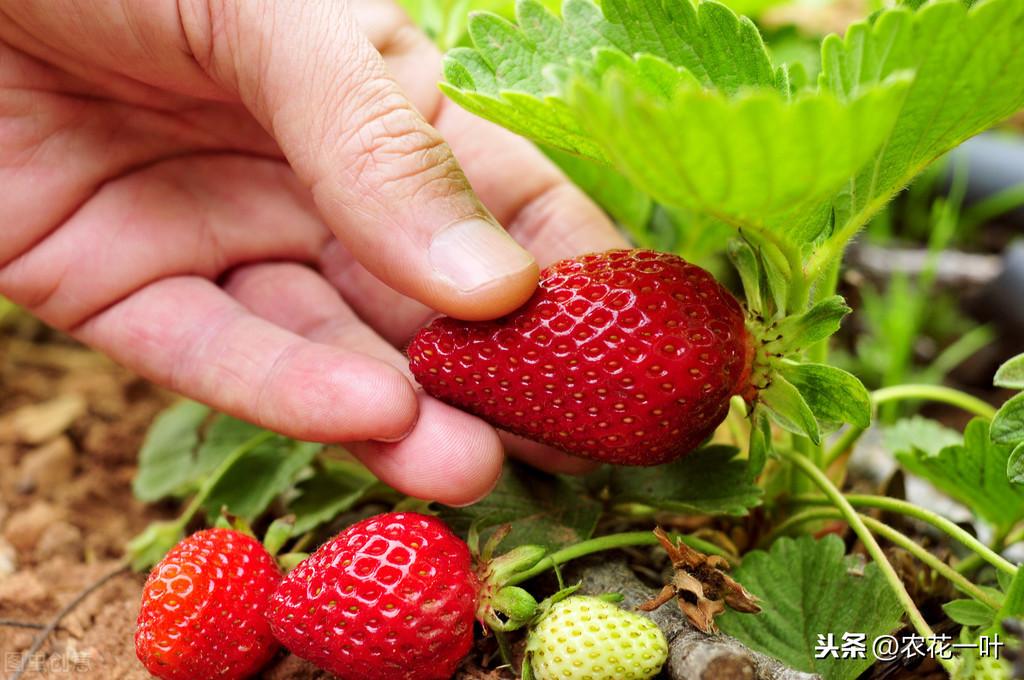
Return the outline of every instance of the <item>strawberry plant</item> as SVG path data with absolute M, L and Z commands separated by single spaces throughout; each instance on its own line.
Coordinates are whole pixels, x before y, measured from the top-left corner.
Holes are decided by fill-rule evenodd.
M 527 305 L 498 320 L 471 322 L 440 318 L 421 330 L 407 347 L 411 370 L 426 391 L 506 430 L 604 464 L 584 476 L 548 475 L 511 461 L 491 494 L 466 508 L 409 498 L 376 479 L 341 447 L 297 442 L 184 401 L 157 418 L 142 450 L 134 491 L 143 502 L 182 502 L 179 518 L 153 525 L 129 545 L 136 568 L 149 568 L 192 529 L 215 522 L 223 510 L 261 529 L 288 574 L 265 610 L 274 634 L 290 651 L 342 677 L 447 678 L 467 664 L 539 677 L 676 677 L 662 667 L 683 626 L 773 658 L 791 669 L 849 680 L 895 659 L 874 641 L 892 639 L 910 664 L 954 677 L 1009 677 L 1009 665 L 985 646 L 996 637 L 1011 645 L 1024 611 L 1024 579 L 1013 557 L 1024 531 L 1024 354 L 1004 363 L 986 400 L 938 381 L 949 367 L 921 371 L 922 383 L 903 381 L 928 300 L 895 306 L 906 286 L 868 296 L 869 322 L 886 329 L 844 363 L 833 355 L 833 337 L 859 301 L 840 286 L 845 249 L 897 194 L 944 153 L 1024 108 L 1024 0 L 933 0 L 888 6 L 815 44 L 813 53 L 774 43 L 764 28 L 714 0 L 566 0 L 564 5 L 416 1 L 410 8 L 447 51 L 441 88 L 455 103 L 534 141 L 619 223 L 638 249 L 587 254 L 549 266 Z M 639 614 L 565 586 L 562 571 L 625 548 L 642 575 L 660 587 Z M 937 505 L 910 502 L 901 491 L 908 476 L 968 509 L 970 528 L 949 518 Z M 872 441 L 898 471 L 884 481 L 862 475 L 853 465 Z M 935 218 L 925 239 L 937 251 L 958 227 L 955 210 Z M 957 414 L 938 423 L 927 410 L 899 420 L 923 404 L 939 404 Z M 869 392 L 857 372 L 879 365 L 881 387 Z M 736 8 L 758 13 L 771 3 L 747 3 Z

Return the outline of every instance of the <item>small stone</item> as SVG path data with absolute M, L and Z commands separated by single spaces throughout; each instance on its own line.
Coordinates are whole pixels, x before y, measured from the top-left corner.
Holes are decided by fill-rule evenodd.
M 16 549 L 22 552 L 31 552 L 49 526 L 63 519 L 60 511 L 52 505 L 43 501 L 38 501 L 28 508 L 12 515 L 7 522 L 3 535 Z
M 0 537 L 0 581 L 15 573 L 17 569 L 17 554 L 15 549 L 9 542 Z
M 22 571 L 0 580 L 0 607 L 17 611 L 27 611 L 35 609 L 48 603 L 50 599 L 49 588 L 31 571 Z
M 80 394 L 67 394 L 50 401 L 39 404 L 24 406 L 0 418 L 0 430 L 12 433 L 16 440 L 29 444 L 42 444 L 64 433 L 74 421 L 85 414 L 87 406 L 85 399 Z
M 73 476 L 75 464 L 75 451 L 69 437 L 62 436 L 26 454 L 19 465 L 18 490 L 23 493 L 29 493 L 38 490 L 50 498 L 60 486 L 67 483 Z
M 81 558 L 83 550 L 83 536 L 79 528 L 65 521 L 58 521 L 47 528 L 37 542 L 35 549 L 35 558 L 40 561 L 53 559 L 59 557 L 66 557 L 73 561 Z

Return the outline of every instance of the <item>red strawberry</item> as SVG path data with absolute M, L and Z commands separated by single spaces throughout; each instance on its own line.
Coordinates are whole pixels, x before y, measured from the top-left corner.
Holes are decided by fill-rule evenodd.
M 496 321 L 468 322 L 439 318 L 418 333 L 408 348 L 412 372 L 429 394 L 477 415 L 499 427 L 584 457 L 617 464 L 651 465 L 670 461 L 696 448 L 725 419 L 731 396 L 747 388 L 752 350 L 740 304 L 708 272 L 673 255 L 644 250 L 615 250 L 557 262 L 542 272 L 538 291 L 522 308 Z
M 268 616 L 275 635 L 289 650 L 344 680 L 438 680 L 450 678 L 472 645 L 478 587 L 468 546 L 436 518 L 413 513 L 389 513 L 369 518 L 348 528 L 298 565 L 282 582 L 272 598 Z
M 259 542 L 247 535 L 229 529 L 211 529 L 198 532 L 181 541 L 152 571 L 145 585 L 135 638 L 137 655 L 149 672 L 164 680 L 191 680 L 204 679 L 231 680 L 250 677 L 269 661 L 279 647 L 264 616 L 266 604 L 282 577 L 274 560 Z

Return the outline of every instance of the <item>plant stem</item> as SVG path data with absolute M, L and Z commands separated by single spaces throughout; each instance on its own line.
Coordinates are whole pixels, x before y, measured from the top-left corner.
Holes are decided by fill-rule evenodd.
M 656 536 L 651 531 L 640 531 L 614 534 L 594 538 L 571 545 L 556 551 L 543 558 L 532 567 L 512 576 L 505 585 L 516 585 L 526 581 L 552 568 L 573 560 L 598 552 L 625 547 L 656 545 L 660 544 Z M 721 556 L 732 564 L 737 562 L 736 558 L 710 542 L 695 537 L 684 535 L 674 536 L 691 547 L 702 552 Z
M 948 580 L 962 592 L 998 611 L 1002 607 L 1002 602 L 991 596 L 959 573 L 949 565 L 915 542 L 909 537 L 888 525 L 871 517 L 861 515 L 864 522 L 872 531 L 905 550 Z
M 905 550 L 948 580 L 961 591 L 979 601 L 997 610 L 1002 606 L 1001 602 L 987 593 L 969 580 L 952 567 L 902 533 L 885 523 L 868 516 L 861 514 L 860 518 L 870 530 Z M 776 538 L 798 525 L 814 521 L 844 519 L 839 511 L 831 507 L 823 507 L 805 510 L 790 517 L 775 528 L 762 543 L 770 543 Z
M 934 640 L 934 633 L 923 617 L 903 583 L 864 521 L 844 495 L 814 463 L 799 453 L 784 450 L 779 453 L 812 479 L 848 523 L 878 567 L 887 582 L 902 605 L 912 625 L 925 640 Z M 957 666 L 952 660 L 939 659 L 947 671 L 953 676 Z
M 822 469 L 827 469 L 840 457 L 857 442 L 866 430 L 853 426 L 849 426 L 837 439 L 833 445 L 829 448 L 824 457 L 822 464 Z
M 982 224 L 1004 213 L 1024 205 L 1024 185 L 1017 185 L 1000 191 L 975 203 L 964 211 L 961 215 L 958 228 L 962 234 L 968 234 L 974 231 Z
M 792 529 L 809 523 L 823 520 L 842 519 L 842 515 L 837 515 L 837 510 L 833 507 L 817 507 L 805 509 L 790 516 L 776 526 L 758 542 L 758 547 L 765 547 L 770 545 L 779 538 L 787 534 Z
M 814 301 L 817 302 L 834 295 L 837 291 L 841 261 L 836 258 L 817 282 L 814 295 Z M 830 343 L 830 338 L 826 338 L 809 348 L 807 352 L 808 360 L 815 363 L 825 363 L 828 359 Z
M 981 417 L 991 420 L 996 413 L 996 409 L 985 401 L 956 389 L 940 385 L 910 384 L 882 388 L 872 393 L 872 402 L 876 408 L 884 403 L 901 400 L 916 399 L 938 402 L 956 406 Z
M 1022 534 L 1020 529 L 1012 532 L 1004 531 L 997 532 L 989 544 L 989 548 L 994 552 L 999 553 L 1007 546 L 1019 542 L 1022 538 Z M 969 574 L 976 570 L 984 564 L 985 560 L 977 553 L 973 553 L 955 565 L 955 569 L 962 574 Z
M 871 395 L 873 409 L 884 403 L 908 399 L 918 399 L 943 403 L 959 407 L 969 412 L 990 420 L 994 417 L 996 409 L 982 400 L 958 390 L 944 386 L 920 384 L 922 385 L 900 385 L 876 390 Z M 826 469 L 847 450 L 856 443 L 866 430 L 850 426 L 836 441 L 824 456 L 822 467 Z
M 873 508 L 904 515 L 917 519 L 931 525 L 964 545 L 976 553 L 983 559 L 1001 571 L 1011 576 L 1016 574 L 1017 568 L 1012 564 L 969 533 L 951 521 L 930 511 L 903 500 L 886 497 L 861 494 L 850 494 L 845 497 L 852 506 Z M 825 500 L 812 496 L 802 496 L 791 499 L 797 504 L 822 505 Z

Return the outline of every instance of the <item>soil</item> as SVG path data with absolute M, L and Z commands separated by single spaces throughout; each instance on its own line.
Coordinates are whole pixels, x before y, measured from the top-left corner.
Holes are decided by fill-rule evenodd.
M 153 417 L 175 397 L 95 353 L 23 316 L 13 323 L 0 324 L 0 628 L 0 678 L 11 678 L 41 627 L 85 589 L 121 566 L 126 542 L 155 520 L 171 518 L 176 506 L 147 506 L 135 500 L 130 490 L 139 448 Z M 143 680 L 150 677 L 134 656 L 133 635 L 144 576 L 124 569 L 83 600 L 61 623 L 30 662 L 24 678 L 81 678 Z M 322 680 L 330 677 L 303 661 L 283 653 L 260 677 L 275 680 Z M 459 680 L 511 680 L 515 676 L 506 669 L 489 671 L 470 663 L 458 675 Z M 493 642 L 483 642 L 475 659 L 488 659 L 494 655 Z M 923 677 L 919 668 L 911 676 Z
M 97 354 L 25 318 L 0 333 L 0 507 L 0 621 L 0 677 L 11 677 L 39 631 L 8 625 L 13 622 L 44 624 L 84 589 L 120 566 L 126 541 L 144 529 L 151 521 L 171 516 L 173 508 L 150 508 L 132 498 L 131 485 L 138 449 L 153 416 L 174 399 L 170 395 Z M 85 599 L 65 619 L 31 662 L 24 678 L 82 678 L 110 680 L 143 680 L 150 677 L 134 656 L 133 633 L 144 576 L 123 571 Z M 275 680 L 324 678 L 314 668 L 287 657 L 264 675 Z
M 173 401 L 174 397 L 96 353 L 24 316 L 0 329 L 0 631 L 0 678 L 11 678 L 39 630 L 82 591 L 121 567 L 126 542 L 153 521 L 172 517 L 176 508 L 146 506 L 132 497 L 131 486 L 138 449 L 154 416 Z M 144 576 L 124 569 L 79 603 L 30 660 L 26 680 L 69 678 L 113 680 L 145 680 L 151 677 L 135 658 L 133 637 Z M 261 676 L 269 680 L 321 680 L 331 677 L 301 660 L 283 653 Z M 508 680 L 513 674 L 470 667 L 461 670 L 459 680 Z M 17 627 L 17 623 L 37 626 L 33 628 Z

